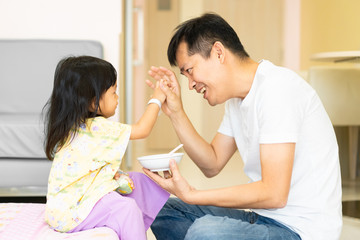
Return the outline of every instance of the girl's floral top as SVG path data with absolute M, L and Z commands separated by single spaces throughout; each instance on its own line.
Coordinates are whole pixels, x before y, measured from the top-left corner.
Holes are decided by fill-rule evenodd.
M 65 144 L 55 155 L 49 177 L 45 219 L 48 224 L 57 231 L 66 232 L 73 229 L 83 221 L 88 215 L 94 206 L 103 196 L 119 187 L 119 185 L 113 178 L 119 167 L 130 137 L 131 126 L 108 120 L 102 117 L 87 119 L 86 124 L 82 124 L 78 132 L 70 143 Z M 72 131 L 70 138 L 71 140 L 76 131 Z

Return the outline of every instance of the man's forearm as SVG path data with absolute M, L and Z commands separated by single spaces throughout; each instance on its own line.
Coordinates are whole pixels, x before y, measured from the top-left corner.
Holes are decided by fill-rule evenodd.
M 184 148 L 189 157 L 193 160 L 196 165 L 201 169 L 206 176 L 212 176 L 213 169 L 216 164 L 216 155 L 212 146 L 201 137 L 196 130 L 183 110 L 177 113 L 170 116 L 172 123 L 176 133 L 179 138 L 181 143 L 184 144 Z

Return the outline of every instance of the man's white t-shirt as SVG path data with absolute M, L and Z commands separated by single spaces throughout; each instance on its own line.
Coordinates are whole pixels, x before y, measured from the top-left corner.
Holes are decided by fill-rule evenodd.
M 290 228 L 299 234 L 303 240 L 339 239 L 342 225 L 341 192 L 341 181 L 337 141 L 331 122 L 318 96 L 308 83 L 291 70 L 273 65 L 270 61 L 262 60 L 259 65 L 250 91 L 244 99 L 234 98 L 226 102 L 224 119 L 218 131 L 223 134 L 234 137 L 244 163 L 244 171 L 251 181 L 259 181 L 261 177 L 261 170 L 259 148 L 259 144 L 286 143 L 296 143 L 295 156 L 292 174 L 290 193 L 286 207 L 277 209 L 252 209 L 259 214 L 274 219 Z

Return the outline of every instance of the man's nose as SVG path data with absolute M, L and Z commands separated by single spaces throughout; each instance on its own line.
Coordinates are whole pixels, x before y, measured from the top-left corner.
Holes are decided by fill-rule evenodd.
M 196 84 L 197 83 L 190 78 L 188 78 L 189 82 L 189 90 L 193 90 L 195 88 Z

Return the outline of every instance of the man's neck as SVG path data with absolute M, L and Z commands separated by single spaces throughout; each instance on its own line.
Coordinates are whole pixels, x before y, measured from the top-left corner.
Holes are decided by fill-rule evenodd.
M 232 68 L 232 73 L 230 77 L 230 88 L 233 92 L 232 93 L 233 97 L 235 97 L 243 99 L 246 97 L 250 90 L 255 77 L 256 72 L 259 65 L 259 63 L 254 61 L 250 58 L 245 59 L 247 60 L 239 60 L 234 62 Z

